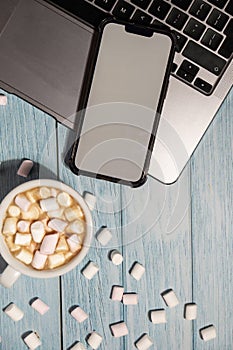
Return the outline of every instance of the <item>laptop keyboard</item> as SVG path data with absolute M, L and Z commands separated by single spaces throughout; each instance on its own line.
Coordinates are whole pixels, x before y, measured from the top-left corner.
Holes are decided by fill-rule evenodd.
M 200 0 L 105 0 L 51 0 L 57 5 L 79 17 L 94 26 L 98 26 L 99 23 L 110 14 L 118 18 L 125 20 L 131 20 L 138 23 L 147 24 L 168 25 L 172 30 L 176 37 L 176 53 L 172 71 L 173 76 L 203 93 L 208 95 L 212 93 L 229 62 L 233 53 L 233 0 L 210 0 L 206 1 Z

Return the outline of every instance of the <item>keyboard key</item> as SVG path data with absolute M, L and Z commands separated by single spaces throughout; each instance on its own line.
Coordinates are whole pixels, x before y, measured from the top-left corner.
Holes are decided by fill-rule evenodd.
M 204 1 L 200 0 L 196 0 L 191 7 L 189 11 L 190 14 L 199 19 L 203 21 L 207 16 L 211 9 L 211 5 L 208 4 Z
M 209 2 L 213 4 L 214 5 L 215 5 L 220 8 L 222 9 L 224 7 L 227 2 L 227 0 L 209 0 Z
M 134 11 L 135 7 L 128 3 L 124 1 L 119 1 L 116 5 L 113 11 L 113 15 L 121 19 L 128 20 L 131 16 Z
M 202 44 L 206 46 L 210 49 L 212 50 L 216 50 L 220 44 L 223 38 L 223 36 L 211 29 L 208 29 L 204 35 L 201 41 Z
M 212 52 L 196 43 L 192 41 L 189 41 L 184 50 L 183 53 L 184 56 L 197 64 L 201 66 L 210 72 L 216 75 L 220 75 L 222 71 L 226 64 L 226 61 Z
M 144 24 L 148 24 L 152 21 L 153 17 L 152 17 L 146 13 L 140 10 L 137 10 L 134 14 L 132 18 L 132 20 L 136 22 L 137 23 Z
M 205 81 L 200 78 L 197 78 L 194 83 L 194 85 L 204 92 L 207 93 L 209 93 L 211 91 L 212 87 L 209 83 Z
M 224 34 L 228 36 L 233 36 L 233 19 L 231 19 L 226 27 L 224 31 Z
M 166 21 L 168 24 L 179 30 L 181 30 L 186 22 L 188 18 L 188 15 L 179 10 L 175 8 L 173 8 L 168 17 Z
M 206 27 L 203 23 L 201 23 L 198 21 L 192 18 L 188 21 L 188 22 L 184 30 L 184 33 L 188 35 L 192 38 L 196 40 L 199 40 L 203 33 Z
M 211 26 L 215 29 L 220 31 L 223 29 L 227 22 L 229 18 L 229 16 L 228 16 L 222 12 L 214 8 L 207 20 L 207 24 L 208 24 Z
M 233 0 L 230 0 L 227 6 L 226 7 L 225 11 L 231 15 L 233 15 Z
M 109 11 L 111 10 L 116 1 L 117 0 L 95 0 L 95 2 L 94 3 L 99 6 L 103 8 L 104 10 Z
M 190 62 L 186 60 L 184 60 L 180 66 L 180 69 L 190 74 L 194 77 L 195 77 L 199 70 L 199 67 Z
M 190 5 L 192 1 L 193 0 L 171 0 L 171 3 L 184 10 L 187 10 Z
M 176 40 L 176 50 L 177 52 L 181 52 L 181 51 L 183 48 L 187 40 L 187 37 L 186 37 L 178 32 L 174 31 L 172 32 L 175 34 Z
M 230 57 L 233 52 L 233 36 L 228 36 L 223 42 L 218 52 L 224 57 L 228 59 L 229 57 L 230 59 Z
M 131 0 L 132 3 L 142 8 L 142 9 L 146 9 L 151 1 L 152 0 Z
M 194 77 L 194 76 L 186 72 L 179 68 L 176 74 L 178 75 L 176 76 L 178 76 L 190 83 L 193 81 Z
M 148 11 L 150 13 L 158 18 L 162 20 L 165 18 L 171 7 L 171 5 L 164 1 L 160 0 L 154 0 Z

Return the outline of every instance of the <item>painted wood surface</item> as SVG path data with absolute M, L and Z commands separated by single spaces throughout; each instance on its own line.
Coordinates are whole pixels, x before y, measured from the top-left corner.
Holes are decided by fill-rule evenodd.
M 1 350 L 27 349 L 20 337 L 27 330 L 34 329 L 38 331 L 43 342 L 42 349 L 49 350 L 66 350 L 77 340 L 85 341 L 86 336 L 94 329 L 104 337 L 100 350 L 133 350 L 135 341 L 141 334 L 148 333 L 155 342 L 151 349 L 174 350 L 231 350 L 233 342 L 232 300 L 233 284 L 232 250 L 233 246 L 232 229 L 232 179 L 233 91 L 231 92 L 196 151 L 190 163 L 176 184 L 169 186 L 165 186 L 150 178 L 142 188 L 134 189 L 73 175 L 63 162 L 73 134 L 65 127 L 57 124 L 54 120 L 16 97 L 9 96 L 8 105 L 0 108 L 0 155 L 1 159 L 0 172 L 1 183 L 0 194 L 2 199 L 7 191 L 22 181 L 15 176 L 16 170 L 22 158 L 30 158 L 39 164 L 30 178 L 56 177 L 60 179 L 80 192 L 89 191 L 97 195 L 97 206 L 93 213 L 94 233 L 104 224 L 112 230 L 114 239 L 104 249 L 95 238 L 87 256 L 77 268 L 59 279 L 43 280 L 21 277 L 10 291 L 0 286 L 0 303 L 1 309 L 10 302 L 14 302 L 25 311 L 25 318 L 16 324 L 0 311 L 0 336 L 2 337 Z M 126 306 L 110 300 L 111 286 L 120 284 L 124 286 L 126 292 L 137 292 L 139 296 L 139 304 L 135 306 Z M 28 304 L 29 300 L 37 295 L 50 305 L 50 311 L 43 317 L 36 313 Z M 125 320 L 129 330 L 129 335 L 119 339 L 113 338 L 109 328 L 110 323 Z M 212 323 L 216 326 L 218 335 L 215 340 L 205 343 L 199 338 L 198 329 Z M 148 318 L 148 311 L 165 307 L 168 323 L 160 325 L 153 325 Z M 88 283 L 80 271 L 90 259 L 100 266 L 100 272 Z M 172 309 L 167 308 L 160 294 L 168 288 L 173 288 L 180 302 L 178 306 Z M 184 303 L 193 301 L 198 304 L 198 319 L 193 322 L 184 320 L 183 313 Z M 77 324 L 68 311 L 74 305 L 80 305 L 89 315 L 89 319 L 82 324 Z M 135 281 L 128 271 L 135 260 L 141 263 L 147 268 L 145 274 L 140 281 Z M 117 267 L 108 260 L 108 252 L 115 247 L 124 254 L 124 263 Z

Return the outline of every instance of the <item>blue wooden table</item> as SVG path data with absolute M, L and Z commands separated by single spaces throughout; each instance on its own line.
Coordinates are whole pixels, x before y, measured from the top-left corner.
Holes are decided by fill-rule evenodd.
M 10 290 L 0 287 L 0 322 L 1 350 L 24 350 L 26 346 L 20 337 L 28 330 L 36 330 L 41 337 L 42 344 L 41 349 L 48 350 L 67 349 L 78 340 L 86 344 L 85 338 L 94 329 L 104 337 L 100 350 L 133 350 L 135 341 L 144 333 L 148 333 L 155 343 L 150 349 L 165 350 L 233 350 L 233 193 L 232 189 L 233 179 L 232 167 L 233 163 L 233 91 L 231 91 L 179 180 L 174 185 L 164 186 L 150 177 L 144 186 L 138 189 L 133 189 L 97 180 L 74 176 L 64 163 L 64 156 L 72 136 L 69 130 L 47 115 L 14 96 L 8 94 L 8 103 L 6 107 L 0 106 L 0 195 L 1 199 L 13 187 L 21 181 L 16 175 L 16 171 L 22 157 L 32 159 L 38 165 L 37 174 L 40 178 L 53 177 L 60 179 L 80 192 L 89 191 L 97 195 L 97 206 L 93 213 L 95 232 L 104 224 L 112 230 L 114 237 L 107 247 L 103 248 L 95 238 L 87 257 L 78 267 L 63 277 L 48 280 L 34 279 L 22 276 Z M 125 290 L 139 293 L 139 303 L 135 306 L 125 306 L 118 302 L 113 302 L 109 297 L 113 285 L 123 285 Z M 26 314 L 21 321 L 15 323 L 1 311 L 9 302 L 15 302 Z M 113 338 L 109 328 L 110 323 L 125 320 L 129 330 L 129 335 L 122 338 Z M 167 318 L 167 324 L 154 325 L 149 321 L 148 311 L 165 307 Z M 87 281 L 80 271 L 90 259 L 100 266 L 100 271 L 91 281 Z M 180 302 L 177 307 L 170 309 L 166 307 L 160 293 L 170 288 L 174 290 Z M 183 304 L 194 301 L 198 307 L 198 318 L 194 321 L 188 321 L 183 318 Z M 38 296 L 50 306 L 49 312 L 42 316 L 29 306 L 29 300 Z M 199 337 L 199 329 L 213 323 L 217 330 L 217 338 L 206 343 Z M 71 306 L 79 304 L 89 315 L 89 319 L 81 324 L 74 320 L 69 312 Z M 138 282 L 131 277 L 128 271 L 136 260 L 145 266 L 147 272 Z M 114 248 L 120 250 L 124 257 L 123 265 L 115 266 L 108 260 L 108 252 Z

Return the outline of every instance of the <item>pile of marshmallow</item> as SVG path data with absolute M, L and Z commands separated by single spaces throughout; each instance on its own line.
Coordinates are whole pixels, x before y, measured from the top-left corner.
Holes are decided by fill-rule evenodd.
M 7 246 L 15 258 L 37 270 L 52 269 L 64 265 L 76 255 L 81 250 L 85 234 L 85 219 L 83 211 L 75 200 L 67 193 L 51 187 L 37 187 L 17 195 L 9 206 L 4 221 L 2 230 Z

